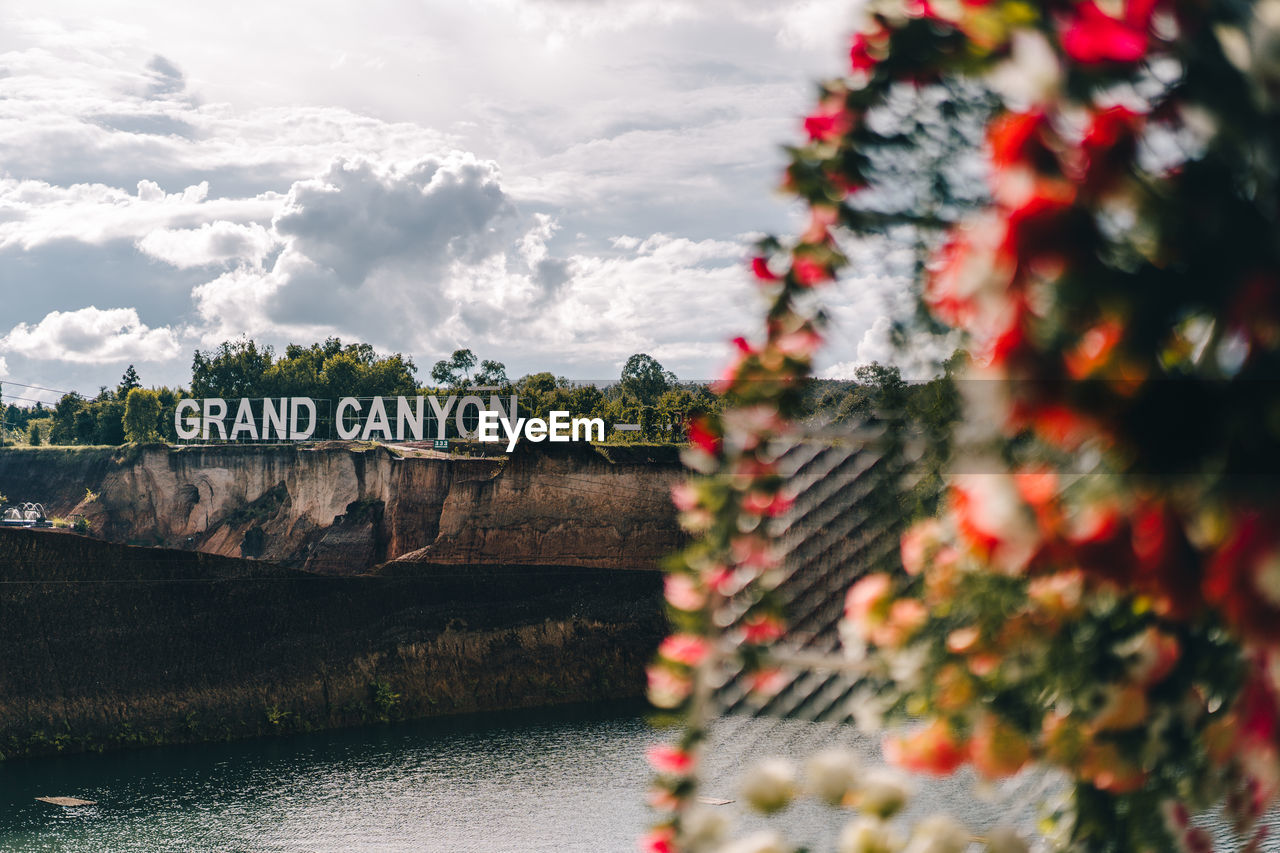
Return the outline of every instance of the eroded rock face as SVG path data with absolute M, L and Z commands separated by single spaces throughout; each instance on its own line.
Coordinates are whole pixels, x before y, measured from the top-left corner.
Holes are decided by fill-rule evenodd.
M 403 562 L 472 563 L 502 562 L 507 554 L 521 554 L 520 561 L 538 565 L 604 566 L 619 568 L 652 567 L 680 544 L 670 497 L 670 488 L 680 474 L 678 466 L 649 458 L 612 462 L 599 453 L 558 453 L 513 455 L 499 475 L 460 482 L 450 489 L 440 515 L 439 534 L 428 546 L 399 558 Z
M 668 489 L 681 473 L 674 453 L 631 449 L 544 446 L 507 457 L 453 457 L 411 447 L 359 447 L 336 442 L 310 445 L 240 445 L 170 448 L 0 450 L 0 491 L 14 499 L 43 501 L 51 516 L 86 515 L 95 534 L 111 541 L 188 549 L 231 557 L 251 557 L 327 574 L 355 574 L 397 557 L 407 562 L 584 566 L 621 569 L 649 568 L 681 543 Z
M 640 697 L 645 686 L 645 669 L 666 629 L 660 573 L 521 566 L 471 566 L 465 572 L 396 564 L 358 577 L 321 577 L 267 563 L 154 548 L 130 548 L 57 531 L 0 529 L 0 751 L 0 761 L 8 757 L 297 732 L 431 716 Z

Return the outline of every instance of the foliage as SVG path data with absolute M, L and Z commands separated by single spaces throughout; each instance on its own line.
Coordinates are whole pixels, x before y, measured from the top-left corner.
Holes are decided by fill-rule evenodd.
M 390 684 L 380 679 L 375 679 L 370 685 L 370 697 L 372 706 L 379 719 L 389 723 L 402 695 L 394 692 Z
M 141 388 L 139 376 L 134 366 L 130 364 L 123 375 L 120 383 L 115 391 L 117 399 L 127 399 L 129 392 L 134 389 Z
M 77 434 L 76 417 L 84 406 L 84 399 L 77 392 L 72 392 L 63 396 L 54 407 L 53 416 L 53 424 L 48 439 L 50 444 L 76 444 Z
M 719 411 L 723 400 L 703 383 L 684 383 L 649 355 L 631 355 L 618 382 L 601 386 L 558 378 L 551 372 L 532 373 L 510 382 L 501 363 L 484 359 L 471 383 L 518 395 L 523 416 L 547 418 L 551 410 L 565 410 L 582 417 L 603 419 L 606 424 L 639 423 L 641 431 L 612 433 L 609 440 L 618 443 L 686 441 L 689 419 Z M 224 342 L 217 349 L 197 354 L 192 383 L 206 389 L 240 389 L 255 397 L 307 397 L 333 400 L 345 396 L 411 396 L 432 390 L 416 388 L 414 363 L 400 354 L 381 356 L 368 344 L 344 344 L 337 337 L 305 346 L 291 343 L 277 360 L 271 349 L 248 339 Z M 52 411 L 39 404 L 29 409 L 9 407 L 6 417 L 20 429 L 34 419 L 52 417 L 59 444 L 118 445 L 128 441 L 175 441 L 174 414 L 178 401 L 191 395 L 185 389 L 135 388 L 122 398 L 104 388 L 92 401 L 75 394 L 64 396 Z M 939 383 L 905 384 L 894 368 L 874 364 L 860 368 L 855 381 L 815 381 L 800 390 L 798 411 L 807 416 L 839 421 L 864 417 L 876 409 L 894 413 L 906 424 L 931 424 L 935 433 L 950 420 L 944 403 L 952 393 Z M 134 390 L 142 392 L 147 404 L 130 434 L 127 426 L 129 401 Z M 328 414 L 322 410 L 316 435 L 328 435 Z M 948 443 L 939 436 L 929 447 L 943 453 Z M 931 499 L 921 497 L 915 504 L 932 507 Z
M 629 357 L 623 368 L 621 375 L 621 383 L 623 392 L 632 396 L 645 405 L 652 405 L 662 394 L 670 389 L 677 381 L 675 375 L 666 369 L 653 357 L 639 352 Z
M 486 386 L 503 388 L 510 385 L 510 381 L 507 376 L 505 365 L 496 361 L 485 359 L 480 363 L 480 369 L 475 378 L 475 384 L 479 386 Z
M 134 443 L 145 443 L 157 441 L 161 438 L 158 426 L 158 422 L 162 409 L 160 397 L 156 391 L 134 387 L 127 394 L 123 419 L 124 440 Z
M 432 379 L 441 386 L 452 387 L 460 387 L 469 384 L 471 371 L 476 363 L 476 357 L 472 351 L 464 348 L 456 350 L 449 359 L 436 362 L 432 369 L 431 374 Z
M 722 385 L 735 406 L 692 427 L 688 464 L 705 475 L 675 492 L 686 526 L 700 537 L 676 562 L 666 589 L 677 629 L 650 672 L 651 696 L 661 706 L 687 710 L 718 614 L 730 599 L 746 610 L 735 654 L 766 690 L 769 646 L 787 632 L 785 618 L 768 589 L 778 558 L 760 520 L 787 510 L 790 498 L 766 450 L 802 413 L 800 394 L 824 321 L 806 295 L 846 266 L 841 231 L 865 234 L 894 219 L 911 223 L 935 257 L 920 270 L 922 314 L 963 334 L 973 358 L 966 370 L 964 423 L 987 434 L 960 447 L 973 474 L 949 476 L 941 516 L 914 527 L 902 541 L 903 573 L 868 575 L 849 591 L 843 633 L 846 653 L 869 673 L 863 707 L 916 727 L 889 740 L 887 755 L 910 769 L 947 774 L 969 763 L 987 777 L 1007 776 L 1032 761 L 1054 765 L 1071 779 L 1072 808 L 1052 814 L 1046 844 L 1069 851 L 1209 849 L 1209 836 L 1189 819 L 1195 811 L 1223 804 L 1241 844 L 1257 849 L 1257 819 L 1280 792 L 1280 597 L 1276 570 L 1280 539 L 1273 475 L 1280 470 L 1280 439 L 1270 415 L 1280 404 L 1280 247 L 1276 207 L 1280 192 L 1279 3 L 1164 0 L 952 3 L 872 1 L 852 42 L 848 75 L 825 84 L 787 171 L 786 188 L 810 206 L 809 228 L 795 241 L 764 240 L 751 268 L 770 300 L 763 341 L 737 340 L 738 357 Z M 894 193 L 882 153 L 930 133 L 884 133 L 911 100 L 937 106 L 952 126 L 981 115 L 989 161 L 988 196 L 934 206 L 949 193 Z M 646 841 L 651 850 L 694 849 L 686 819 L 697 786 L 693 773 L 704 732 L 692 725 L 657 766 L 658 801 L 670 810 Z
M 197 350 L 193 355 L 191 393 L 195 398 L 237 398 L 258 396 L 264 375 L 273 362 L 273 349 L 269 346 L 259 347 L 256 342 L 246 337 L 232 341 L 224 341 L 216 349 L 208 351 Z
M 343 345 L 338 338 L 328 338 L 323 344 L 314 343 L 307 347 L 289 344 L 283 357 L 265 370 L 260 383 L 244 396 L 263 397 L 307 396 L 324 399 L 335 399 L 345 396 L 357 397 L 411 395 L 416 393 L 415 366 L 412 360 L 398 353 L 382 357 L 367 343 Z

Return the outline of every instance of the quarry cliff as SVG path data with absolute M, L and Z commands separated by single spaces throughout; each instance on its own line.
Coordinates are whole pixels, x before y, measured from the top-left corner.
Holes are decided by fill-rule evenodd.
M 644 667 L 665 630 L 659 572 L 564 567 L 392 564 L 359 576 L 324 576 L 262 562 L 167 549 L 122 546 L 59 531 L 0 528 L 0 758 L 291 733 L 470 712 L 639 697 L 645 687 Z
M 94 537 L 119 543 L 179 549 L 236 558 L 253 558 L 321 574 L 353 575 L 392 560 L 410 563 L 586 567 L 606 569 L 649 569 L 682 543 L 668 491 L 682 473 L 674 448 L 642 446 L 545 446 L 501 456 L 438 453 L 420 446 L 325 442 L 310 444 L 166 446 L 111 448 L 0 448 L 0 491 L 12 500 L 40 501 L 51 516 L 86 516 Z

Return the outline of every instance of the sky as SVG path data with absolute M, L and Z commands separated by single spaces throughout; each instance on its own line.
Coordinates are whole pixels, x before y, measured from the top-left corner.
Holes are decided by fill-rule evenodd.
M 817 80 L 841 73 L 854 3 L 842 0 L 377 0 L 355 4 L 296 2 L 6 2 L 0 13 L 0 377 L 6 398 L 55 399 L 56 393 L 19 388 L 15 383 L 93 394 L 135 364 L 144 385 L 187 385 L 193 352 L 244 335 L 277 347 L 338 337 L 413 357 L 425 381 L 434 362 L 461 346 L 506 364 L 510 376 L 544 370 L 577 379 L 615 378 L 629 355 L 646 351 L 683 378 L 714 378 L 728 360 L 730 337 L 760 330 L 762 304 L 744 264 L 750 241 L 763 232 L 794 233 L 800 210 L 776 191 L 787 143 L 796 141 Z M 829 299 L 835 321 L 820 369 L 845 376 L 859 363 L 889 357 L 889 318 L 906 305 L 891 251 L 868 249 Z

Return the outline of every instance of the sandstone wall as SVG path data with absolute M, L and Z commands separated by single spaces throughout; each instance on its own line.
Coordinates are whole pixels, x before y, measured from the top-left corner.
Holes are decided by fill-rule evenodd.
M 253 561 L 171 550 L 120 546 L 60 532 L 0 529 L 0 757 L 283 733 L 456 713 L 641 696 L 645 666 L 664 630 L 659 573 L 526 566 L 454 568 L 397 564 L 359 577 L 327 577 Z
M 15 500 L 38 500 L 55 516 L 85 515 L 95 535 L 116 542 L 186 549 L 225 556 L 257 558 L 325 574 L 354 574 L 396 557 L 418 562 L 584 566 L 617 569 L 652 568 L 658 558 L 680 546 L 681 537 L 668 496 L 670 486 L 681 474 L 676 454 L 669 448 L 595 448 L 582 445 L 521 447 L 511 457 L 451 456 L 409 446 L 385 447 L 332 442 L 309 445 L 235 445 L 180 447 L 0 449 L 0 492 Z

